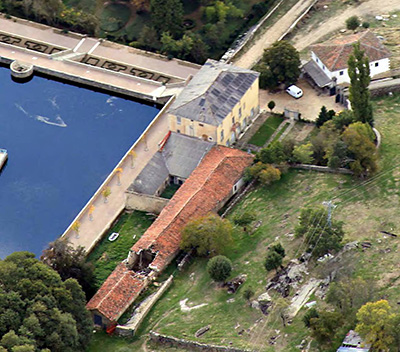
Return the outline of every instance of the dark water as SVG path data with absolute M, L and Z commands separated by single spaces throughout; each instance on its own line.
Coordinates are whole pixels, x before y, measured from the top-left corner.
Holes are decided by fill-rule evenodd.
M 39 77 L 35 77 L 28 83 L 21 84 L 11 81 L 9 69 L 0 68 L 0 148 L 8 149 L 9 159 L 0 176 L 0 259 L 15 251 L 27 250 L 39 255 L 49 242 L 57 238 L 67 227 L 116 165 L 120 159 L 145 129 L 157 113 L 158 109 L 140 103 Z

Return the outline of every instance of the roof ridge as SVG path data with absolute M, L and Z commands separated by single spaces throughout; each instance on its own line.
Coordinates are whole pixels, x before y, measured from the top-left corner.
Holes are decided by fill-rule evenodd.
M 336 59 L 333 64 L 332 64 L 330 68 L 331 70 L 334 69 L 338 61 L 341 56 L 342 53 L 344 49 L 344 46 L 343 46 L 340 51 L 336 58 Z

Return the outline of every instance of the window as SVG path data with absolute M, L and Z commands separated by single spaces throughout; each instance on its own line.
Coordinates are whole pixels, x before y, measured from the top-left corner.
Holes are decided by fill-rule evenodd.
M 179 129 L 177 129 L 177 133 L 181 133 Z
M 211 136 L 209 136 L 208 139 L 210 142 L 213 141 L 213 137 Z
M 327 69 L 326 68 L 323 64 L 323 70 Z
M 235 122 L 235 117 L 233 115 L 232 120 L 232 124 L 236 123 Z
M 233 192 L 236 193 L 237 191 L 237 187 L 236 183 L 233 187 Z
M 239 115 L 239 119 L 242 115 L 242 108 L 239 108 L 239 114 L 238 112 Z
M 221 130 L 220 136 L 220 140 L 223 141 L 224 137 L 224 130 Z
M 341 77 L 344 73 L 344 71 L 340 71 L 340 72 Z
M 376 62 L 375 65 L 375 67 L 378 67 L 379 66 L 379 62 Z
M 181 117 L 177 116 L 177 124 L 180 125 L 181 125 Z
M 199 123 L 200 128 L 201 127 L 204 127 L 204 124 Z
M 317 58 L 316 57 L 316 62 L 319 63 L 319 59 Z

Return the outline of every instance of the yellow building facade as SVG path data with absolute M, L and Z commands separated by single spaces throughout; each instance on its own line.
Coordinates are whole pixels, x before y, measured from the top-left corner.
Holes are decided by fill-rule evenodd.
M 172 131 L 227 146 L 232 145 L 238 137 L 257 115 L 259 111 L 259 78 L 256 72 L 209 60 L 178 97 L 168 111 L 169 129 Z

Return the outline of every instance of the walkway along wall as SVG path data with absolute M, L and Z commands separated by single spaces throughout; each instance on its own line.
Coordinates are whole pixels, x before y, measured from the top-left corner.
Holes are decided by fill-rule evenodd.
M 136 151 L 137 147 L 140 143 L 146 143 L 146 135 L 153 127 L 158 121 L 166 117 L 165 113 L 176 97 L 172 97 L 168 102 L 156 116 L 139 138 L 135 142 L 131 148 L 129 149 L 106 179 L 79 213 L 64 232 L 61 237 L 68 239 L 72 235 L 73 229 L 72 231 L 73 224 L 80 220 L 82 217 L 87 215 L 90 208 L 93 203 L 97 198 L 102 197 L 102 191 L 110 182 L 116 175 L 116 170 L 120 168 L 131 157 L 131 153 Z M 107 225 L 103 229 L 92 242 L 90 246 L 86 247 L 86 252 L 88 255 L 94 247 L 104 234 L 110 227 L 115 220 L 115 218 L 111 218 Z M 121 213 L 126 205 L 124 203 L 120 210 Z M 138 154 L 137 157 L 141 157 Z

